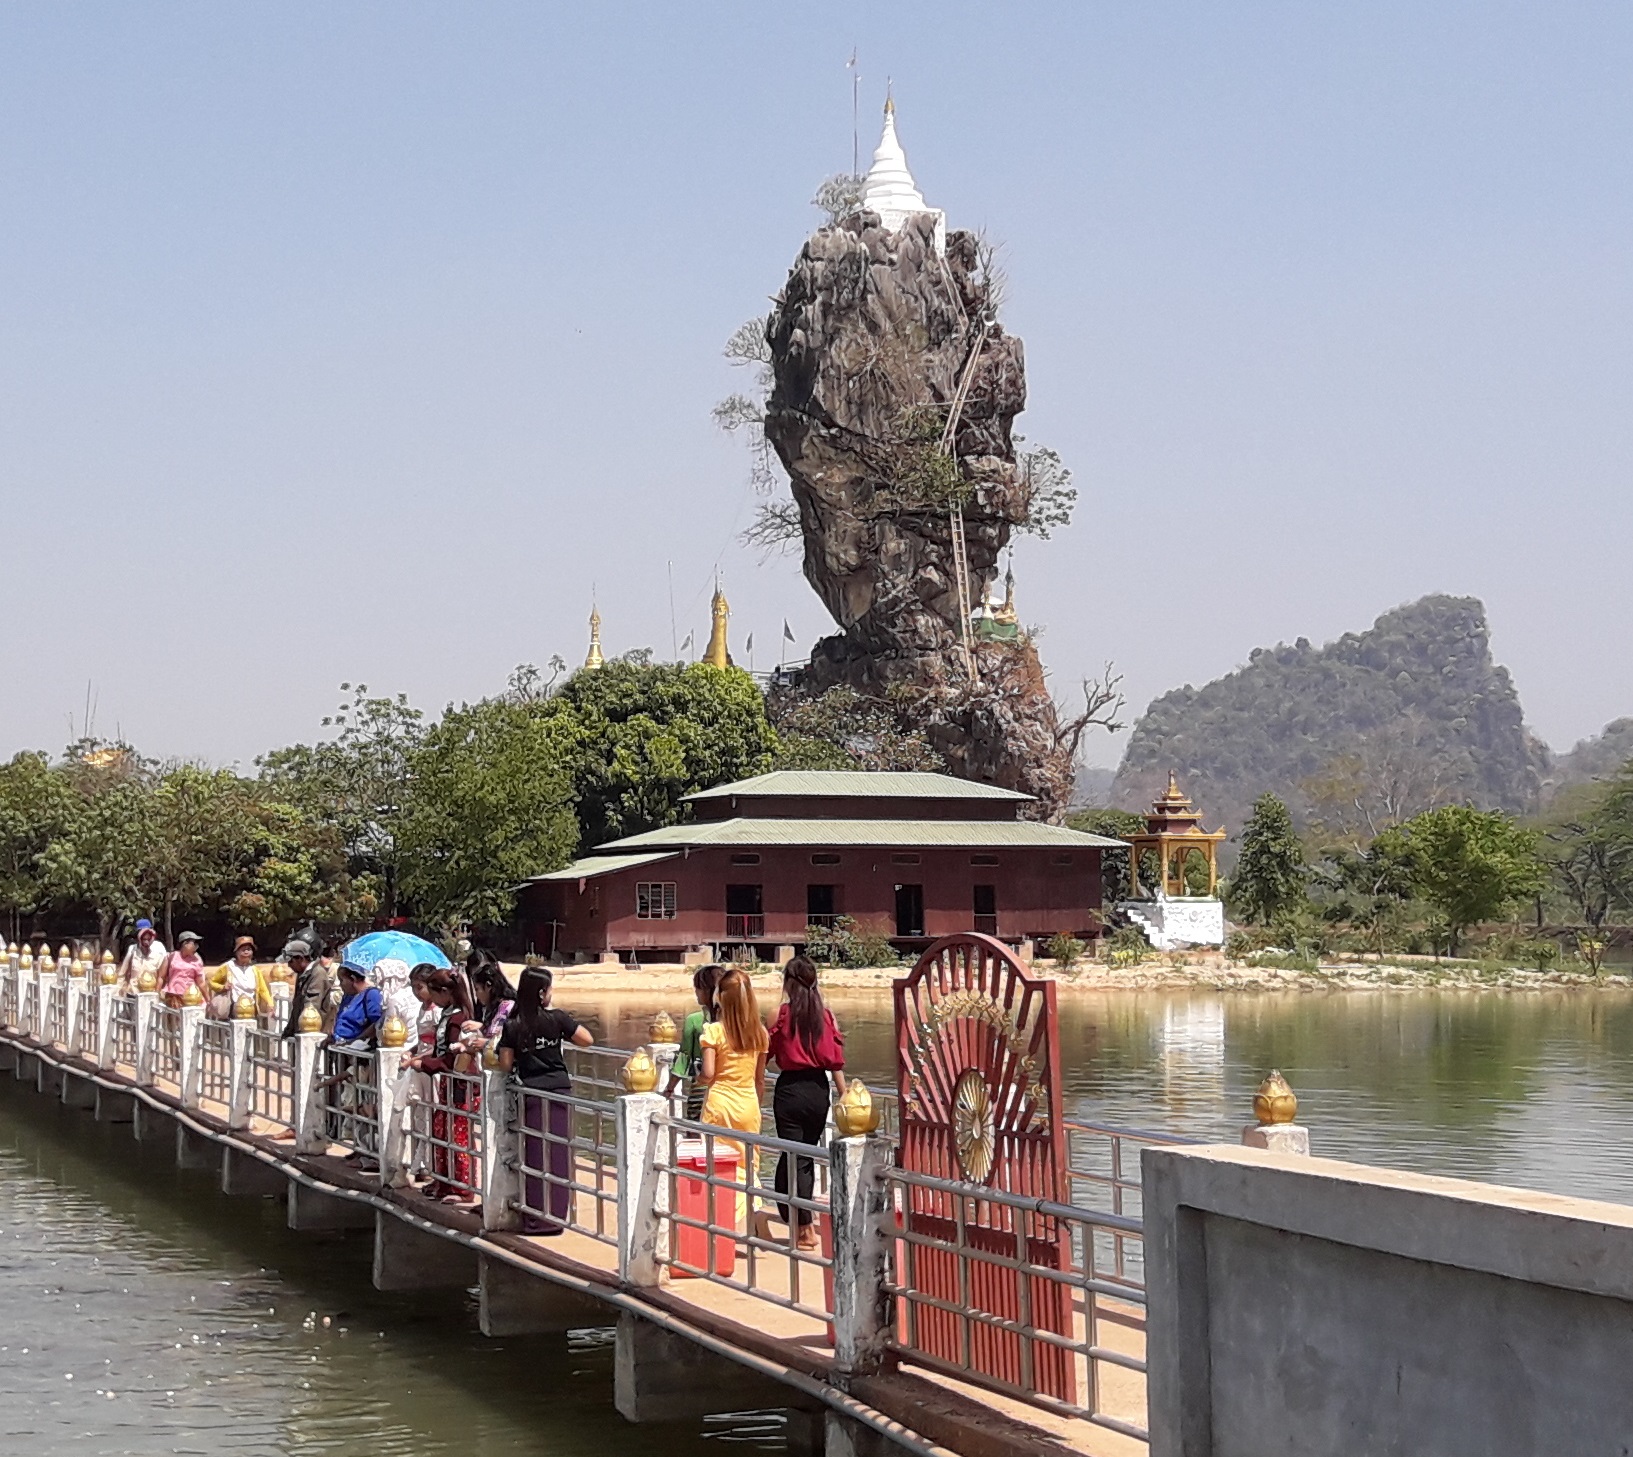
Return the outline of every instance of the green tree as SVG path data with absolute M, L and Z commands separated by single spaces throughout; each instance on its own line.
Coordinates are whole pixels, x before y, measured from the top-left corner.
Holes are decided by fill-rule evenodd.
M 1329 852 L 1319 878 L 1333 898 L 1324 910 L 1328 922 L 1345 922 L 1367 933 L 1371 949 L 1381 958 L 1392 935 L 1399 931 L 1404 908 L 1414 892 L 1414 866 L 1409 844 L 1401 831 L 1392 827 L 1377 835 L 1363 851 L 1340 846 Z
M 153 809 L 153 785 L 144 775 L 121 778 L 86 796 L 61 837 L 53 841 L 42 857 L 42 869 L 53 903 L 79 903 L 96 914 L 102 944 L 110 946 L 121 923 L 150 909 L 149 894 L 157 848 L 157 824 Z
M 403 890 L 422 916 L 451 930 L 460 923 L 502 923 L 511 916 L 518 882 L 568 863 L 577 844 L 578 824 L 573 811 L 574 769 L 581 762 L 579 729 L 572 713 L 555 711 L 548 700 L 520 701 L 510 696 L 450 710 L 428 734 L 411 761 L 416 789 L 399 829 Z
M 1145 817 L 1127 811 L 1109 808 L 1084 808 L 1069 813 L 1064 820 L 1068 828 L 1124 841 L 1146 830 Z M 1130 893 L 1130 850 L 1125 847 L 1101 850 L 1103 898 L 1108 902 L 1124 898 Z
M 313 745 L 298 744 L 270 752 L 256 761 L 263 783 L 278 797 L 306 812 L 315 821 L 335 827 L 345 845 L 350 875 L 377 878 L 385 910 L 394 910 L 398 872 L 397 830 L 410 793 L 410 763 L 425 734 L 422 712 L 410 705 L 406 697 L 369 697 L 366 684 L 340 684 L 353 697 L 321 722 L 334 736 Z
M 1229 888 L 1233 911 L 1250 921 L 1267 924 L 1290 914 L 1305 902 L 1307 869 L 1303 848 L 1294 830 L 1288 807 L 1273 793 L 1261 793 L 1241 834 L 1242 849 Z
M 51 845 L 65 836 L 81 803 L 65 774 L 51 767 L 44 753 L 22 751 L 0 769 L 0 907 L 9 917 L 9 939 L 15 941 L 22 933 L 21 920 L 44 907 L 51 892 L 44 859 Z
M 1456 955 L 1463 933 L 1473 924 L 1498 917 L 1518 899 L 1535 893 L 1543 882 L 1537 835 L 1499 811 L 1484 811 L 1460 804 L 1425 811 L 1399 827 L 1412 862 L 1416 890 L 1445 920 L 1451 955 Z
M 767 714 L 779 741 L 774 767 L 781 769 L 851 769 L 946 772 L 946 765 L 919 724 L 908 721 L 888 700 L 865 697 L 843 684 L 814 695 L 785 690 L 772 693 L 767 702 Z
M 778 741 L 766 717 L 764 697 L 749 674 L 739 669 L 617 661 L 597 670 L 576 672 L 550 700 L 551 712 L 569 717 L 577 730 L 573 785 L 583 844 L 588 846 L 680 821 L 685 794 L 769 770 Z
M 1597 931 L 1613 913 L 1633 908 L 1633 772 L 1625 768 L 1608 784 L 1579 784 L 1563 789 L 1540 822 L 1540 851 L 1550 878 L 1569 906 L 1572 913 Z

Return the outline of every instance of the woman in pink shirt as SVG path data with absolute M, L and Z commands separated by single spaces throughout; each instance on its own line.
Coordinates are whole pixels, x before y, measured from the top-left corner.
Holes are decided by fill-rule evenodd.
M 198 953 L 199 938 L 196 933 L 185 931 L 178 937 L 178 949 L 170 954 L 162 979 L 162 992 L 166 1006 L 182 1007 L 188 986 L 196 984 L 202 999 L 208 1000 L 209 993 L 204 964 Z
M 773 1097 L 773 1110 L 778 1138 L 814 1146 L 820 1143 L 828 1113 L 831 1083 L 834 1097 L 842 1097 L 845 1089 L 843 1036 L 832 1014 L 824 1005 L 817 982 L 817 967 L 808 957 L 796 956 L 784 966 L 784 1001 L 769 1032 L 768 1056 L 780 1069 Z M 800 1199 L 811 1200 L 815 1170 L 810 1159 L 796 1158 L 793 1193 Z M 819 1244 L 809 1208 L 793 1210 L 799 1248 L 814 1249 Z M 789 1193 L 789 1154 L 780 1156 L 773 1185 L 778 1193 Z M 783 1220 L 789 1221 L 789 1205 L 778 1205 Z

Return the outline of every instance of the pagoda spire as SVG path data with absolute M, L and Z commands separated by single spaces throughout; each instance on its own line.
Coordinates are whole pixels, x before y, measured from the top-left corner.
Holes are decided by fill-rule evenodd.
M 583 666 L 587 670 L 597 670 L 602 668 L 605 662 L 600 639 L 601 619 L 596 605 L 592 601 L 592 612 L 589 617 L 590 637 L 588 652 Z
M 726 598 L 717 580 L 711 607 L 712 622 L 710 639 L 702 660 L 706 664 L 718 668 L 725 668 L 732 665 L 727 642 L 727 631 L 730 609 Z
M 860 201 L 862 208 L 876 213 L 887 231 L 894 233 L 911 217 L 923 213 L 936 214 L 938 249 L 944 236 L 944 217 L 938 210 L 930 208 L 916 185 L 897 134 L 893 98 L 886 98 L 882 136 L 862 185 Z

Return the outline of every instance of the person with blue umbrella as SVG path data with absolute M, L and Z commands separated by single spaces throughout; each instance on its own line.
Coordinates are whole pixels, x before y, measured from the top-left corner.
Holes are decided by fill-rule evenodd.
M 453 963 L 433 942 L 404 931 L 389 930 L 368 933 L 349 942 L 341 949 L 341 959 L 346 963 L 368 971 L 381 959 L 395 959 L 410 967 L 428 963 L 439 969 L 449 969 Z

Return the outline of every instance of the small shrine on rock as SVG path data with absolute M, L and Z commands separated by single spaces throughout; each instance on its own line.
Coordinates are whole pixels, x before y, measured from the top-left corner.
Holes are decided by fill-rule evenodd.
M 1223 828 L 1210 832 L 1202 827 L 1202 815 L 1180 788 L 1172 771 L 1166 791 L 1154 802 L 1143 833 L 1130 836 L 1130 880 L 1127 898 L 1117 907 L 1140 927 L 1157 950 L 1175 950 L 1190 946 L 1222 946 L 1225 940 L 1223 905 L 1217 895 L 1217 847 L 1227 836 Z M 1142 860 L 1154 860 L 1154 883 L 1148 886 L 1140 881 Z M 1206 894 L 1192 894 L 1191 871 L 1206 875 Z

